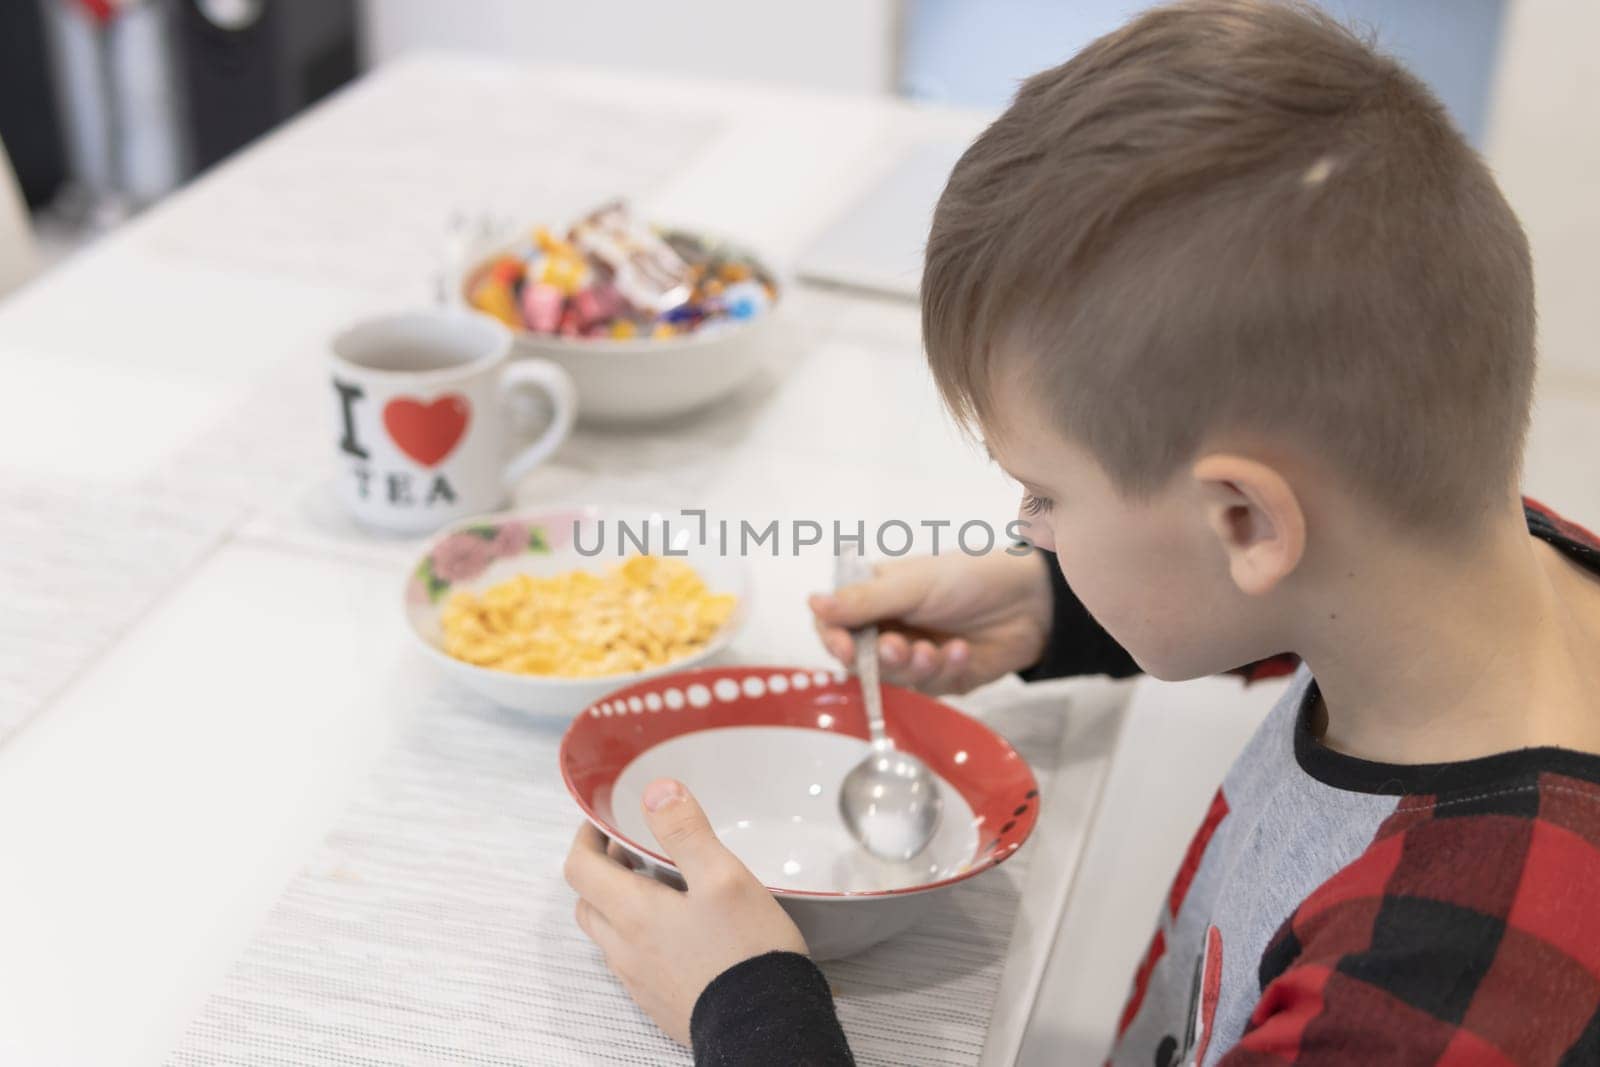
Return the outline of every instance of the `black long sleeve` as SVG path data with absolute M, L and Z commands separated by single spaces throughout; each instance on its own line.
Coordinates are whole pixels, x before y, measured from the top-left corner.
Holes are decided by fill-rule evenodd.
M 835 1012 L 830 990 L 822 973 L 808 957 L 792 952 L 772 952 L 735 964 L 712 981 L 700 995 L 691 1014 L 691 1035 L 696 1067 L 853 1067 L 855 1062 Z
M 1102 674 L 1122 679 L 1142 672 L 1135 661 L 1091 615 L 1068 585 L 1053 551 L 1037 550 L 1044 556 L 1052 593 L 1052 625 L 1043 654 L 1036 664 L 1018 673 L 1023 680 L 1032 682 L 1054 678 Z

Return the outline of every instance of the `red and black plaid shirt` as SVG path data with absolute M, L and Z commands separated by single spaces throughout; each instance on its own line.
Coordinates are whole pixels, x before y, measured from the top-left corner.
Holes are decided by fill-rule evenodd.
M 1402 796 L 1366 851 L 1311 893 L 1280 927 L 1260 961 L 1260 997 L 1241 1040 L 1218 1061 L 1226 1067 L 1295 1064 L 1430 1064 L 1439 1067 L 1600 1064 L 1600 756 L 1540 747 L 1455 765 L 1409 769 L 1391 786 Z M 1530 531 L 1600 573 L 1600 539 L 1531 500 L 1526 504 Z M 1415 793 L 1406 787 L 1426 781 L 1433 787 Z
M 1220 1060 L 1228 1067 L 1293 1064 L 1434 1064 L 1440 1067 L 1600 1064 L 1600 759 L 1567 753 L 1576 775 L 1538 768 L 1564 760 L 1530 754 L 1524 782 L 1477 794 L 1451 797 L 1409 796 L 1382 825 L 1371 847 L 1306 899 L 1275 936 L 1261 962 L 1262 995 L 1242 1040 Z

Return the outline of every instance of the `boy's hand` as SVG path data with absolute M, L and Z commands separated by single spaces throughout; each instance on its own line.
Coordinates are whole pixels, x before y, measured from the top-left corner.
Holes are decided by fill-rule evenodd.
M 853 664 L 853 648 L 848 629 L 875 622 L 880 625 L 879 652 L 883 680 L 934 694 L 964 692 L 1010 672 L 1025 668 L 1038 661 L 1048 638 L 1052 607 L 1046 557 L 1034 551 L 1020 556 L 997 551 L 981 557 L 958 554 L 892 560 L 877 565 L 874 578 L 829 594 L 814 594 L 810 599 L 818 633 L 827 651 L 847 665 Z
M 808 952 L 800 932 L 770 893 L 716 837 L 699 805 L 679 782 L 663 779 L 651 783 L 644 792 L 645 817 L 656 838 L 683 875 L 688 889 L 681 892 L 628 869 L 628 854 L 617 845 L 608 850 L 605 835 L 587 822 L 579 831 L 563 869 L 567 882 L 578 892 L 577 923 L 603 953 L 607 964 L 639 1006 L 672 1038 L 687 1046 L 690 1042 L 690 1016 L 701 993 L 712 980 L 734 964 L 773 950 Z

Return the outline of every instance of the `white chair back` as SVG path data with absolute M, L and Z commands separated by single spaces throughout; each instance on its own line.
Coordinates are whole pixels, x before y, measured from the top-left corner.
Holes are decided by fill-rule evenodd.
M 33 276 L 37 269 L 37 259 L 31 226 L 25 203 L 4 147 L 0 143 L 0 298 Z

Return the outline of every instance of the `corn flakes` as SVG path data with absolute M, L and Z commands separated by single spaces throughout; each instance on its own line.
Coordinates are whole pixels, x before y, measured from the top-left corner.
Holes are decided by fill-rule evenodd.
M 476 594 L 464 591 L 452 594 L 440 614 L 447 654 L 475 665 L 524 674 L 576 678 L 625 673 L 666 664 L 702 649 L 731 617 L 738 601 L 732 594 L 713 594 L 693 567 L 681 560 L 638 554 L 610 567 L 603 577 L 579 569 L 548 578 L 522 574 Z

